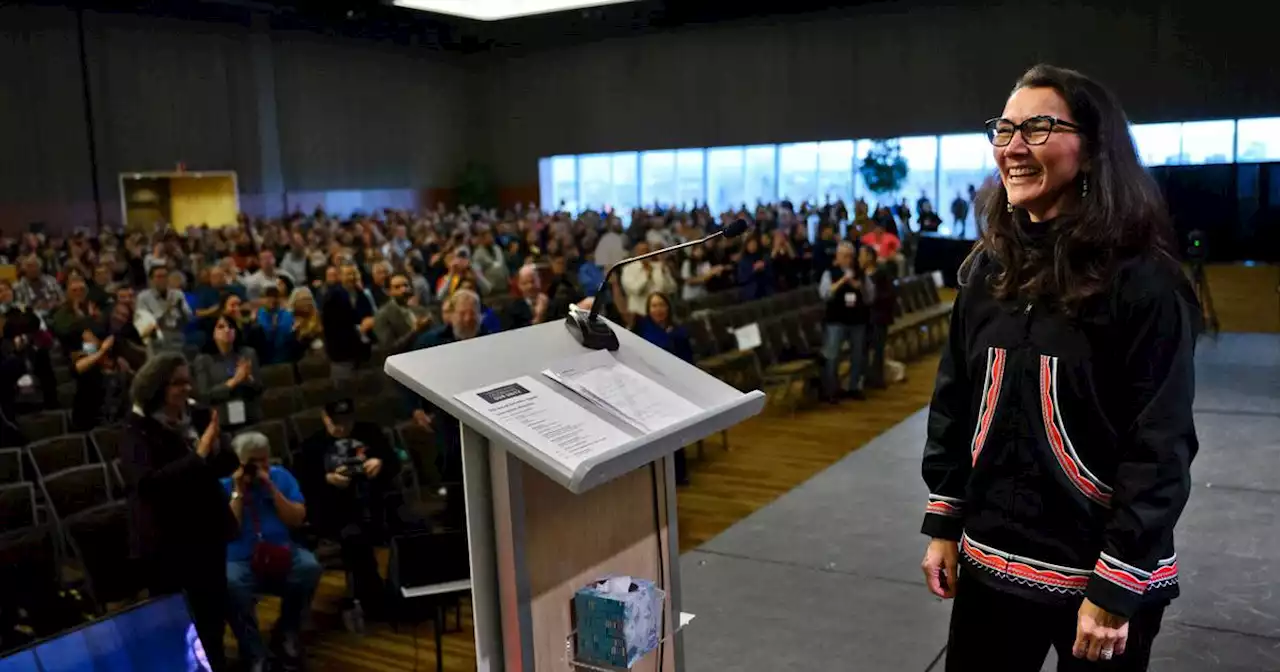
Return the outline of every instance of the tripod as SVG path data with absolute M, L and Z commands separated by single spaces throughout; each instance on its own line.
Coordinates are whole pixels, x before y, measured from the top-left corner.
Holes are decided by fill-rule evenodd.
M 1215 337 L 1220 331 L 1220 323 L 1213 302 L 1204 266 L 1203 261 L 1194 258 L 1191 262 L 1193 280 L 1195 292 L 1201 304 L 1204 318 L 1208 327 L 1208 332 Z

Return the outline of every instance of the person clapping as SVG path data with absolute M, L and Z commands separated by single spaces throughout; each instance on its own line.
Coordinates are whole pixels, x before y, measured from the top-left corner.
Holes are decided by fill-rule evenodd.
M 239 331 L 229 316 L 224 315 L 216 318 L 206 352 L 197 357 L 193 364 L 194 374 L 199 397 L 204 402 L 219 409 L 222 423 L 225 428 L 240 427 L 257 422 L 261 418 L 260 399 L 262 386 L 259 380 L 257 355 L 252 348 L 237 346 Z

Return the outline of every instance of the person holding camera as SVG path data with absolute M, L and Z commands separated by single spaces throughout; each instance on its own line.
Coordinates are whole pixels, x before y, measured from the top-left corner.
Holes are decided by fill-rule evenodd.
M 291 531 L 305 522 L 307 509 L 297 481 L 285 468 L 269 465 L 270 443 L 265 435 L 252 431 L 238 434 L 232 442 L 232 448 L 241 466 L 221 482 L 240 532 L 226 548 L 226 581 L 229 599 L 229 621 L 238 643 L 241 660 L 247 669 L 256 672 L 266 668 L 268 650 L 262 639 L 256 617 L 256 593 L 266 591 L 282 596 L 280 615 L 273 633 L 273 648 L 289 664 L 301 659 L 297 636 L 322 574 L 322 568 L 312 552 L 292 542 Z
M 384 537 L 385 499 L 395 491 L 393 481 L 400 468 L 399 461 L 379 427 L 373 423 L 356 421 L 354 403 L 348 398 L 326 404 L 323 416 L 324 428 L 304 440 L 295 462 L 299 478 L 310 503 L 312 525 L 324 536 L 339 541 L 345 566 L 352 578 L 351 592 L 367 613 L 376 613 L 384 593 L 374 554 L 374 546 Z
M 214 672 L 226 669 L 222 643 L 226 602 L 226 543 L 235 535 L 235 521 L 226 505 L 219 479 L 234 472 L 238 464 L 234 454 L 221 448 L 217 410 L 211 411 L 207 418 L 195 418 L 191 412 L 192 376 L 184 358 L 175 352 L 155 355 L 137 372 L 131 387 L 133 409 L 126 422 L 120 446 L 120 467 L 130 511 L 130 538 L 133 554 L 141 559 L 151 596 L 184 593 Z

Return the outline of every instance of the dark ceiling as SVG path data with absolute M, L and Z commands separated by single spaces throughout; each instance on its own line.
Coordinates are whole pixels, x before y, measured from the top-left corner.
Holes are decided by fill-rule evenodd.
M 45 0 L 39 4 L 70 5 L 104 12 L 134 12 L 212 21 L 247 22 L 253 13 L 269 15 L 272 25 L 282 29 L 301 28 L 342 35 L 392 41 L 454 52 L 471 53 L 546 48 L 699 24 L 747 20 L 777 20 L 790 15 L 837 11 L 864 2 L 835 2 L 815 0 L 789 0 L 785 2 L 753 0 L 646 0 L 494 22 L 483 22 L 395 7 L 387 0 Z

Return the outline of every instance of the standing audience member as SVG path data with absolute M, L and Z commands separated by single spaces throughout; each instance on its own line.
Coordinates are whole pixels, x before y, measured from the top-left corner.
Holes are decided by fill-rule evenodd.
M 156 329 L 150 344 L 153 351 L 181 351 L 185 342 L 183 329 L 194 316 L 182 293 L 169 290 L 168 269 L 162 265 L 152 267 L 149 275 L 150 287 L 137 295 L 137 310 L 146 314 L 145 323 L 155 323 Z
M 671 273 L 670 268 L 660 259 L 646 259 L 639 262 L 626 265 L 621 269 L 621 282 L 625 295 L 627 312 L 636 316 L 644 316 L 647 312 L 648 297 L 653 293 L 672 294 L 677 290 L 677 284 Z M 635 244 L 632 256 L 640 256 L 650 252 L 649 244 L 644 240 Z
M 0 341 L 0 410 L 8 420 L 14 421 L 18 414 L 56 408 L 58 403 L 56 379 L 47 345 L 49 339 L 42 330 L 40 317 L 29 308 L 14 303 L 11 289 L 7 282 L 0 281 L 0 321 L 4 322 Z M 0 445 L 22 445 L 26 441 L 16 442 L 18 431 L 6 429 L 5 433 L 9 435 Z
M 327 403 L 323 416 L 324 428 L 303 441 L 297 459 L 297 474 L 308 500 L 309 519 L 322 536 L 339 541 L 345 568 L 352 577 L 351 593 L 359 600 L 366 614 L 377 614 L 384 602 L 383 586 L 374 552 L 374 547 L 385 539 L 386 497 L 395 491 L 394 479 L 399 470 L 399 461 L 380 428 L 375 424 L 356 420 L 355 405 L 350 398 Z
M 681 290 L 683 300 L 692 301 L 708 294 L 707 284 L 713 279 L 729 270 L 727 266 L 713 264 L 709 259 L 704 245 L 698 245 L 689 249 L 689 256 L 681 262 L 681 276 L 683 283 Z
M 637 321 L 635 332 L 647 341 L 663 349 L 691 365 L 694 361 L 694 353 L 690 336 L 684 327 L 675 323 L 674 316 L 669 300 L 664 294 L 654 293 L 648 298 L 646 315 Z M 674 457 L 675 476 L 678 485 L 688 485 L 686 457 L 683 448 L 677 450 Z
M 879 263 L 873 246 L 864 246 L 859 249 L 858 258 L 869 290 L 870 312 L 867 330 L 867 347 L 866 364 L 864 368 L 866 386 L 872 389 L 882 389 L 886 388 L 885 373 L 885 352 L 889 327 L 893 324 L 897 295 L 891 270 L 888 265 Z
M 392 265 L 388 261 L 381 260 L 373 262 L 370 268 L 370 283 L 366 289 L 375 311 L 385 305 L 391 299 L 387 291 L 392 272 Z
M 359 287 L 359 272 L 354 263 L 345 263 L 341 268 L 341 285 L 330 290 L 324 301 L 321 313 L 324 336 L 324 345 L 330 361 L 333 378 L 339 384 L 350 379 L 354 372 L 368 362 L 371 354 L 373 331 L 375 324 L 373 305 L 366 293 Z
M 311 290 L 305 287 L 298 287 L 290 294 L 288 308 L 293 317 L 292 339 L 289 345 L 291 360 L 296 362 L 309 353 L 322 351 L 324 347 L 322 322 Z
M 737 271 L 736 275 L 741 301 L 751 301 L 767 297 L 773 292 L 773 269 L 767 256 L 761 252 L 758 234 L 747 232 L 742 254 L 737 264 Z
M 507 305 L 503 321 L 506 329 L 517 329 L 536 324 L 540 324 L 548 318 L 549 302 L 548 296 L 540 291 L 537 268 L 532 265 L 524 265 L 517 274 L 517 287 L 521 297 Z
M 83 332 L 99 325 L 101 316 L 98 306 L 89 301 L 86 283 L 78 274 L 67 279 L 65 301 L 55 310 L 50 318 L 50 327 L 66 353 L 70 354 L 79 348 Z
M 481 326 L 481 303 L 478 295 L 472 291 L 463 289 L 453 294 L 451 309 L 446 324 L 426 334 L 422 340 L 422 347 L 431 347 L 471 339 L 486 333 Z M 412 394 L 415 421 L 419 413 L 435 412 L 435 417 L 428 424 L 436 428 L 437 439 L 443 444 L 438 454 L 439 472 L 446 482 L 457 482 L 461 480 L 461 452 L 458 421 L 444 411 L 425 408 L 422 398 Z
M 14 299 L 17 304 L 30 307 L 37 315 L 43 317 L 57 308 L 63 301 L 63 290 L 54 276 L 42 273 L 42 263 L 39 257 L 32 254 L 21 259 L 19 263 L 21 275 L 13 286 Z
M 115 352 L 116 340 L 114 336 L 102 336 L 88 329 L 83 334 L 84 342 L 82 351 L 74 357 L 75 392 L 71 418 L 73 432 L 87 432 L 97 427 L 112 425 L 126 418 L 132 405 L 129 390 L 132 380 L 132 369 L 126 359 Z
M 414 342 L 430 325 L 432 321 L 431 316 L 425 312 L 416 312 L 411 304 L 414 299 L 411 282 L 406 274 L 398 273 L 391 276 L 389 287 L 389 301 L 378 310 L 375 316 L 374 333 L 379 344 L 389 354 L 398 354 L 410 350 Z
M 241 465 L 230 477 L 222 479 L 221 484 L 230 502 L 229 510 L 240 530 L 226 548 L 225 578 L 229 599 L 229 622 L 237 640 L 241 661 L 250 672 L 266 671 L 268 648 L 262 639 L 256 615 L 256 593 L 271 592 L 281 595 L 280 615 L 273 632 L 273 648 L 286 664 L 297 665 L 301 659 L 298 636 L 322 574 L 322 568 L 313 553 L 291 541 L 291 531 L 303 525 L 308 510 L 296 479 L 285 468 L 269 464 L 270 446 L 267 436 L 250 430 L 235 437 L 231 446 Z
M 896 228 L 891 219 L 878 218 L 874 222 L 872 231 L 863 235 L 860 242 L 875 249 L 877 256 L 881 263 L 895 263 L 902 246 L 900 238 L 892 230 Z
M 279 278 L 286 277 L 292 282 L 297 282 L 296 278 L 290 277 L 284 270 L 277 267 L 275 255 L 271 250 L 263 250 L 258 254 L 259 266 L 257 271 L 246 276 L 243 283 L 250 301 L 260 301 L 266 289 L 273 287 L 277 287 Z
M 492 288 L 488 281 L 471 266 L 469 254 L 467 248 L 458 248 L 447 256 L 447 262 L 448 272 L 439 279 L 436 289 L 436 300 L 442 300 L 450 296 L 461 288 L 461 284 L 465 281 L 474 281 L 480 295 L 491 293 Z
M 825 399 L 834 404 L 844 395 L 860 400 L 865 399 L 862 389 L 861 369 L 865 354 L 865 332 L 870 315 L 868 294 L 873 291 L 866 282 L 862 271 L 855 262 L 853 244 L 846 241 L 838 246 L 834 265 L 823 273 L 819 286 L 819 294 L 825 303 L 823 352 L 824 364 L 823 384 Z M 847 342 L 849 349 L 849 376 L 847 390 L 840 390 L 838 375 L 841 350 Z
M 237 347 L 238 330 L 231 319 L 225 315 L 216 319 L 205 352 L 197 357 L 192 366 L 198 394 L 201 401 L 217 408 L 224 429 L 234 429 L 258 422 L 261 417 L 260 395 L 263 387 L 259 381 L 257 353 L 250 347 Z
M 500 292 L 509 285 L 510 276 L 502 246 L 497 243 L 491 230 L 487 225 L 478 230 L 472 246 L 472 262 L 492 287 L 497 288 Z
M 292 361 L 291 342 L 295 336 L 293 314 L 282 305 L 280 288 L 272 286 L 264 289 L 262 295 L 262 305 L 257 312 L 257 327 L 261 336 L 260 348 L 261 360 L 264 364 L 276 364 Z
M 227 542 L 235 535 L 236 525 L 218 480 L 237 470 L 235 453 L 221 448 L 217 410 L 212 412 L 206 427 L 193 426 L 189 410 L 192 382 L 188 366 L 180 353 L 156 354 L 137 374 L 130 389 L 134 407 L 127 421 L 120 445 L 121 465 L 131 517 L 131 545 L 136 556 L 141 558 L 151 596 L 184 593 L 213 672 L 226 670 L 223 636 L 227 601 L 226 580 Z
M 550 262 L 551 277 L 546 290 L 549 305 L 547 316 L 547 320 L 560 320 L 566 318 L 569 312 L 569 306 L 577 303 L 583 299 L 585 295 L 583 287 L 568 270 L 567 258 L 564 254 L 552 255 Z

